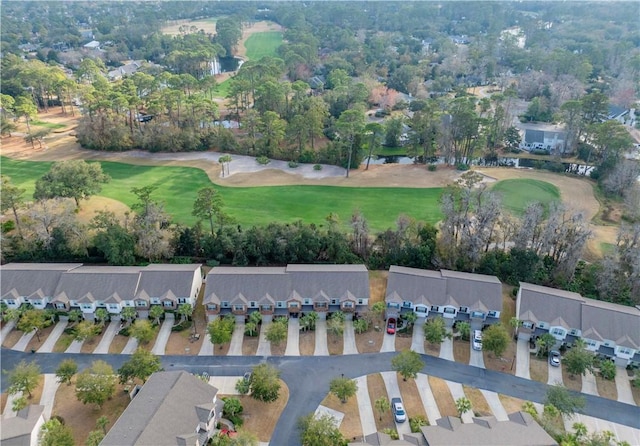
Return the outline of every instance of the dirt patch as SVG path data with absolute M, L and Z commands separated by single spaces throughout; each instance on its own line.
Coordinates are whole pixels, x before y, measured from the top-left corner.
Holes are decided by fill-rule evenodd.
M 196 33 L 202 30 L 207 34 L 216 35 L 216 23 L 215 19 L 204 19 L 202 20 L 174 20 L 168 21 L 166 25 L 161 28 L 161 32 L 166 35 L 175 36 L 183 34 L 179 29 L 184 26 L 188 31 L 191 27 L 195 27 Z
M 32 349 L 36 350 L 39 349 L 46 340 L 55 327 L 55 324 L 53 324 L 41 330 L 35 335 L 27 345 L 25 351 L 31 351 Z M 39 336 L 39 341 L 38 339 Z
M 465 364 L 469 364 L 470 358 L 470 341 L 465 341 L 461 339 L 453 339 L 453 350 L 455 362 Z
M 310 331 L 301 331 L 299 335 L 299 348 L 301 356 L 313 356 L 315 349 L 315 331 L 308 330 Z
M 256 355 L 259 343 L 259 336 L 255 336 L 253 337 L 245 335 L 243 341 L 242 348 L 242 352 L 243 356 L 254 356 Z
M 597 389 L 600 396 L 608 399 L 617 400 L 618 396 L 615 380 L 606 380 L 597 374 L 596 377 Z
M 216 356 L 227 356 L 230 349 L 230 343 L 226 343 L 222 345 L 214 345 L 213 355 Z
M 451 394 L 448 386 L 445 380 L 431 376 L 428 377 L 430 387 L 432 391 L 440 413 L 442 417 L 451 416 L 457 417 L 458 414 L 454 399 Z
M 375 401 L 378 399 L 383 397 L 390 401 L 384 381 L 380 373 L 367 375 L 367 385 L 370 401 L 373 406 L 377 431 L 381 431 L 385 429 L 395 429 L 396 428 L 390 408 L 381 414 L 375 407 Z
M 247 395 L 233 395 L 239 399 L 243 407 L 243 412 L 242 417 L 244 421 L 242 429 L 250 432 L 257 436 L 260 442 L 268 442 L 270 439 L 276 424 L 281 414 L 289 399 L 289 389 L 281 379 L 280 382 L 281 386 L 278 399 L 271 403 L 267 403 L 256 400 Z
M 122 351 L 126 345 L 129 339 L 129 337 L 117 334 L 113 339 L 109 347 L 109 353 L 112 354 L 118 354 L 122 352 Z
M 2 346 L 8 348 L 12 348 L 20 339 L 23 335 L 24 333 L 16 329 L 12 329 L 2 341 Z
M 198 340 L 194 340 L 192 336 L 193 332 L 193 327 L 179 332 L 172 332 L 165 348 L 165 354 L 170 355 L 198 355 L 205 338 L 203 334 L 201 334 Z
M 524 403 L 524 400 L 500 394 L 499 393 L 499 398 L 505 410 L 509 414 L 522 410 L 522 407 Z
M 412 418 L 417 416 L 421 416 L 428 419 L 422 400 L 418 391 L 417 385 L 414 379 L 404 381 L 399 374 L 397 378 L 399 388 L 404 405 L 409 418 Z
M 395 347 L 396 351 L 410 350 L 412 343 L 412 334 L 408 333 L 397 333 L 395 336 Z
M 489 416 L 494 415 L 484 396 L 479 389 L 467 386 L 463 386 L 464 391 L 465 395 L 470 401 L 472 406 L 472 410 L 475 416 Z
M 342 355 L 343 351 L 344 343 L 344 337 L 342 334 L 338 335 L 331 333 L 327 333 L 327 344 L 328 350 L 330 355 Z
M 540 358 L 535 355 L 530 355 L 530 375 L 531 379 L 543 383 L 547 383 L 548 379 L 548 361 L 544 358 Z
M 106 211 L 113 212 L 120 221 L 120 223 L 124 223 L 124 218 L 126 213 L 132 211 L 128 206 L 121 202 L 113 199 L 101 196 L 93 196 L 86 200 L 82 200 L 80 203 L 80 208 L 76 216 L 79 223 L 85 224 L 89 224 L 99 211 Z
M 379 352 L 382 346 L 382 342 L 384 337 L 384 332 L 382 329 L 382 322 L 378 321 L 374 322 L 375 326 L 364 333 L 355 335 L 357 349 L 359 353 L 372 353 Z M 376 325 L 379 329 L 374 329 Z
M 441 348 L 441 343 L 432 343 L 425 340 L 425 353 L 426 353 L 433 356 L 439 356 Z
M 89 339 L 85 341 L 81 347 L 81 353 L 92 353 L 98 345 L 103 337 L 106 330 L 104 329 L 107 327 L 102 327 L 102 332 L 96 336 Z
M 581 392 L 582 386 L 582 376 L 580 375 L 574 376 L 570 376 L 566 370 L 566 367 L 562 367 L 563 383 L 566 388 L 570 390 L 575 390 L 573 391 Z
M 56 393 L 52 415 L 56 415 L 61 416 L 64 420 L 66 425 L 71 428 L 73 435 L 75 444 L 85 444 L 87 438 L 90 432 L 97 429 L 96 424 L 97 419 L 102 416 L 106 416 L 110 422 L 106 427 L 107 431 L 112 427 L 130 402 L 129 396 L 124 390 L 123 385 L 117 384 L 114 396 L 110 399 L 99 409 L 93 404 L 85 405 L 78 401 L 75 394 L 75 377 L 70 385 L 61 385 Z
M 340 431 L 346 439 L 360 438 L 363 436 L 361 425 L 357 398 L 353 397 L 348 399 L 346 403 L 342 403 L 339 398 L 332 394 L 329 394 L 321 403 L 321 405 L 337 411 L 343 413 L 344 417 L 340 426 Z
M 515 374 L 515 368 L 516 350 L 517 348 L 516 343 L 511 337 L 510 340 L 505 351 L 503 352 L 501 357 L 497 357 L 492 353 L 487 351 L 483 351 L 483 355 L 485 367 L 488 369 L 510 374 Z
M 510 326 L 510 322 L 511 318 L 515 317 L 516 309 L 516 300 L 513 295 L 512 292 L 515 287 L 510 285 L 502 284 L 502 310 L 500 318 L 504 326 L 508 329 L 510 333 L 514 333 Z
M 375 271 L 369 271 L 369 280 L 370 290 L 369 305 L 370 307 L 377 302 L 384 302 L 386 291 L 388 275 L 388 271 L 382 271 L 379 270 Z
M 284 352 L 285 353 L 288 340 L 286 339 L 281 342 L 276 344 L 277 343 L 271 343 L 271 355 L 274 356 L 284 356 Z

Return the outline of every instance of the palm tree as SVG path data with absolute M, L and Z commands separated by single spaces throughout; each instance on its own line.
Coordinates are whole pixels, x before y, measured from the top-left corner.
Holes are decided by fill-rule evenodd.
M 102 308 L 98 308 L 95 313 L 95 317 L 98 321 L 101 326 L 104 326 L 106 321 L 109 317 L 109 314 L 106 309 Z
M 77 323 L 82 319 L 83 315 L 81 310 L 77 309 L 72 309 L 74 310 L 69 311 L 68 316 L 69 321 L 71 322 L 75 325 Z
M 184 303 L 186 304 L 181 304 L 178 308 L 178 313 L 181 317 L 181 322 L 183 322 L 191 317 L 194 311 L 192 305 L 188 303 Z
M 374 405 L 376 409 L 380 414 L 380 420 L 382 420 L 382 418 L 383 414 L 387 412 L 390 408 L 390 404 L 386 397 L 383 396 L 375 400 Z
M 160 324 L 160 319 L 163 315 L 164 313 L 164 309 L 159 305 L 155 305 L 150 308 L 149 315 L 154 321 L 155 326 Z
M 136 312 L 135 308 L 131 307 L 126 307 L 122 310 L 121 315 L 121 317 L 128 323 L 126 324 L 130 324 L 132 320 L 136 317 Z

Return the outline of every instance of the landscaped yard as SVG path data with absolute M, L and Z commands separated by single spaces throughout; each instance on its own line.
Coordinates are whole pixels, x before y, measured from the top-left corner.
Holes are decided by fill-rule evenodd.
M 274 57 L 278 56 L 277 55 L 276 49 L 282 44 L 283 40 L 282 32 L 278 31 L 267 31 L 253 34 L 245 41 L 246 55 L 249 60 L 257 60 L 265 56 Z

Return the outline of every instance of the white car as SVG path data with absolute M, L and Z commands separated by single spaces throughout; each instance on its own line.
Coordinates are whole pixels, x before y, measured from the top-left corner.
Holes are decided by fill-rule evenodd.
M 474 330 L 472 340 L 472 346 L 474 350 L 481 351 L 482 349 L 482 331 L 480 330 Z
M 406 414 L 401 398 L 392 398 L 391 401 L 392 411 L 394 415 L 395 421 L 399 423 L 402 423 L 406 421 Z

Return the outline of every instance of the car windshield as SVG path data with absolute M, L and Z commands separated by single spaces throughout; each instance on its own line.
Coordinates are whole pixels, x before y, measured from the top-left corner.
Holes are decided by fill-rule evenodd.
M 404 410 L 401 408 L 397 408 L 396 413 L 399 415 L 404 415 Z

